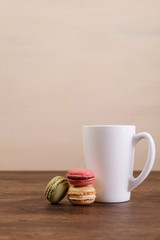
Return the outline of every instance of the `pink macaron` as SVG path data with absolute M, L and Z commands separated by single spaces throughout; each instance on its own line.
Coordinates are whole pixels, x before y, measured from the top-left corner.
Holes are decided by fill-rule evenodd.
M 93 183 L 94 183 L 95 179 L 95 175 L 94 174 L 91 170 L 87 169 L 72 169 L 68 171 L 66 175 L 70 184 L 76 186 L 84 186 L 89 185 Z

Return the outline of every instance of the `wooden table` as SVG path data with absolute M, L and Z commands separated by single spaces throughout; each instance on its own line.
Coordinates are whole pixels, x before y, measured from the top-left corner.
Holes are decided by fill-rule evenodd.
M 124 240 L 141 239 L 160 240 L 160 172 L 152 172 L 146 181 L 133 191 L 131 200 L 129 202 L 114 204 L 107 204 L 95 203 L 90 206 L 74 206 L 70 204 L 66 197 L 59 205 L 52 205 L 44 198 L 44 189 L 49 180 L 56 175 L 65 175 L 65 172 L 0 172 L 0 239 L 13 239 L 17 240 L 34 239 L 50 239 L 54 240 L 57 239 L 61 240 L 68 239 L 72 239 L 76 240 L 81 239 L 109 239 Z

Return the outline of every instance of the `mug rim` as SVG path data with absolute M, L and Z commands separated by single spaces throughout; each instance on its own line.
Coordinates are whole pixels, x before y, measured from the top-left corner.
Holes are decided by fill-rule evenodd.
M 134 125 L 84 125 L 81 127 L 137 127 Z

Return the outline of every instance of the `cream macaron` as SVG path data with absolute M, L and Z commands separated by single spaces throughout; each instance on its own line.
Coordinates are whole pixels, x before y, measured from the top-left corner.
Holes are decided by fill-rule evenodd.
M 67 194 L 68 199 L 72 204 L 77 205 L 87 205 L 92 204 L 95 200 L 96 196 L 96 192 L 94 187 L 92 186 L 85 186 L 81 187 L 71 186 L 70 187 L 68 190 Z

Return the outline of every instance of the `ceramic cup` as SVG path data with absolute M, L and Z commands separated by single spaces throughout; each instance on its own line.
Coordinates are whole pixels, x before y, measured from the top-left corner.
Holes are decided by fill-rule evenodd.
M 85 166 L 87 169 L 91 169 L 94 173 L 96 178 L 94 185 L 96 189 L 96 202 L 122 202 L 130 200 L 131 191 L 144 181 L 149 174 L 152 168 L 155 158 L 155 146 L 154 141 L 150 134 L 144 132 L 136 134 L 134 125 L 87 125 L 83 127 L 83 143 Z M 148 156 L 147 161 L 144 168 L 140 174 L 137 178 L 133 177 L 134 156 L 134 152 L 136 143 L 142 139 L 146 139 L 148 146 Z

